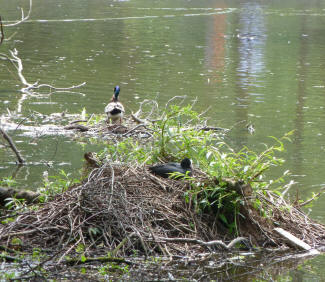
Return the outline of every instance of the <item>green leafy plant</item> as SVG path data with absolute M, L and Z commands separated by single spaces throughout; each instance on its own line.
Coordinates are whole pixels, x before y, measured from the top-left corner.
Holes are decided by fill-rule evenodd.
M 185 157 L 192 159 L 194 166 L 199 167 L 210 181 L 206 183 L 201 183 L 194 177 L 187 177 L 183 178 L 190 182 L 192 189 L 185 193 L 185 201 L 194 203 L 197 213 L 210 213 L 217 218 L 228 228 L 229 232 L 236 232 L 238 217 L 242 216 L 239 212 L 243 199 L 236 191 L 229 189 L 226 179 L 231 179 L 251 186 L 254 191 L 264 191 L 271 190 L 276 192 L 283 187 L 285 177 L 287 172 L 276 179 L 268 180 L 265 173 L 269 168 L 279 166 L 285 161 L 276 155 L 284 150 L 284 141 L 289 140 L 293 131 L 280 138 L 271 137 L 275 144 L 271 146 L 266 146 L 264 151 L 257 153 L 244 146 L 239 152 L 231 148 L 224 140 L 224 131 L 203 130 L 205 122 L 200 114 L 193 110 L 191 105 L 183 107 L 176 105 L 168 105 L 153 123 L 146 125 L 154 135 L 150 142 L 143 142 L 137 139 L 131 138 L 110 142 L 98 156 L 103 160 L 123 162 L 135 162 L 139 164 L 150 164 L 159 161 L 179 161 Z M 271 211 L 264 210 L 261 202 L 257 202 L 253 205 L 262 212 L 264 216 L 268 216 Z M 170 177 L 177 178 L 177 174 Z
M 40 196 L 39 198 L 40 202 L 44 202 L 48 200 L 49 198 L 50 197 L 56 194 L 61 193 L 67 190 L 70 186 L 80 183 L 80 179 L 70 178 L 70 174 L 67 174 L 64 170 L 60 170 L 58 175 L 54 176 L 44 177 L 43 184 L 44 182 L 44 186 L 38 189 L 39 194 L 40 192 Z
M 4 178 L 0 180 L 0 186 L 11 187 L 12 187 L 17 185 L 17 181 L 10 176 L 11 177 L 4 177 Z
M 194 159 L 199 159 L 206 155 L 209 147 L 212 142 L 219 140 L 219 136 L 211 131 L 200 130 L 202 123 L 200 115 L 192 109 L 192 106 L 181 107 L 176 105 L 172 105 L 167 108 L 163 114 L 161 119 L 154 123 L 153 127 L 154 133 L 154 140 L 152 148 L 152 152 L 153 160 L 160 158 L 167 159 L 175 158 L 180 160 L 186 156 L 190 156 Z
M 172 105 L 166 110 L 161 119 L 156 122 L 153 127 L 155 133 L 151 157 L 153 161 L 160 158 L 168 160 L 173 158 L 182 159 L 185 155 L 194 161 L 195 165 L 200 167 L 207 175 L 211 179 L 216 179 L 208 184 L 199 183 L 193 178 L 187 178 L 192 184 L 192 189 L 185 194 L 185 200 L 194 202 L 198 212 L 207 212 L 215 215 L 224 225 L 228 227 L 229 232 L 236 232 L 237 228 L 237 217 L 241 216 L 239 212 L 242 202 L 242 196 L 233 191 L 228 189 L 227 182 L 223 179 L 231 179 L 235 181 L 240 181 L 251 186 L 253 190 L 257 191 L 282 189 L 282 185 L 275 187 L 278 184 L 283 184 L 286 173 L 274 180 L 267 180 L 265 173 L 269 168 L 279 166 L 283 164 L 284 160 L 278 157 L 276 153 L 284 151 L 284 141 L 289 140 L 293 130 L 281 138 L 270 137 L 276 142 L 271 146 L 267 146 L 263 152 L 257 153 L 251 150 L 247 147 L 244 147 L 238 152 L 232 149 L 223 139 L 223 134 L 201 130 L 202 126 L 201 116 L 197 112 L 193 111 L 191 106 L 183 107 Z M 257 209 L 261 207 L 258 202 L 256 204 Z M 268 215 L 269 211 L 264 211 L 264 215 Z
M 12 210 L 16 210 L 20 209 L 25 206 L 25 200 L 23 199 L 18 199 L 14 197 L 10 197 L 12 198 L 7 198 L 6 201 L 5 207 L 8 209 Z
M 118 264 L 114 263 L 108 263 L 99 269 L 99 273 L 104 276 L 109 275 L 114 273 L 115 275 L 118 274 L 121 276 L 129 273 L 129 267 L 128 265 L 122 266 Z

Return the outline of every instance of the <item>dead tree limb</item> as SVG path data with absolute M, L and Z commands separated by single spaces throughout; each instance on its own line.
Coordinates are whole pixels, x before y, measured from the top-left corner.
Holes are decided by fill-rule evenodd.
M 8 134 L 1 128 L 0 127 L 0 132 L 5 140 L 7 141 L 10 147 L 16 155 L 19 163 L 22 164 L 25 162 L 24 160 L 17 149 L 14 143 Z
M 30 0 L 29 10 L 26 16 L 24 15 L 24 11 L 22 7 L 21 10 L 21 19 L 11 24 L 7 24 L 4 26 L 15 26 L 27 20 L 28 19 L 29 19 L 32 9 L 32 0 Z
M 73 259 L 65 260 L 64 263 L 70 265 L 77 265 L 81 264 L 99 262 L 103 263 L 107 262 L 111 262 L 119 264 L 123 263 L 129 265 L 135 265 L 136 263 L 130 261 L 123 258 L 115 257 L 89 257 L 83 260 L 76 258 L 78 259 Z
M 68 130 L 72 130 L 74 129 L 78 130 L 82 132 L 85 132 L 89 130 L 90 129 L 86 126 L 78 124 L 71 124 L 69 125 L 64 127 L 64 129 Z
M 6 199 L 15 197 L 17 199 L 21 199 L 25 200 L 28 204 L 33 203 L 38 203 L 39 201 L 38 196 L 39 198 L 39 193 L 34 192 L 29 190 L 23 190 L 15 189 L 7 187 L 0 187 L 0 206 L 5 206 L 6 202 L 7 204 Z
M 1 15 L 0 18 L 0 33 L 1 31 L 0 45 L 1 45 L 4 39 L 4 34 L 2 20 Z
M 233 248 L 237 243 L 244 242 L 248 242 L 248 239 L 243 237 L 238 237 L 234 239 L 228 244 L 227 244 L 220 240 L 216 240 L 207 242 L 197 239 L 193 238 L 157 238 L 158 240 L 166 243 L 169 242 L 177 243 L 178 242 L 189 243 L 198 244 L 206 247 L 213 246 L 219 246 L 224 249 L 227 250 L 229 250 Z

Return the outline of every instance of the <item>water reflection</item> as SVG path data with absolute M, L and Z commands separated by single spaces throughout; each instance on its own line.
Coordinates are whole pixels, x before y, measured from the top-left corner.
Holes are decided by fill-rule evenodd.
M 265 25 L 265 17 L 260 4 L 256 3 L 245 3 L 238 14 L 239 20 L 237 37 L 239 41 L 238 45 L 239 61 L 237 70 L 239 78 L 240 87 L 253 96 L 252 99 L 255 98 L 255 101 L 260 101 L 256 96 L 263 95 L 260 93 L 252 93 L 252 86 L 259 87 L 265 82 L 260 79 L 264 74 L 265 68 L 266 35 L 267 31 Z
M 296 131 L 295 139 L 293 141 L 294 146 L 294 150 L 292 158 L 294 159 L 295 167 L 294 169 L 296 176 L 301 177 L 300 176 L 305 174 L 303 163 L 303 146 L 304 126 L 305 128 L 304 119 L 304 109 L 306 101 L 305 97 L 308 92 L 306 86 L 306 80 L 308 72 L 308 63 L 307 65 L 308 55 L 309 51 L 308 40 L 302 36 L 300 36 L 298 53 L 299 51 L 297 66 L 297 71 L 296 78 L 298 86 L 297 93 L 297 99 L 295 113 L 294 123 L 294 127 Z M 304 34 L 308 33 L 307 26 L 306 18 L 304 15 L 300 25 L 300 33 Z
M 215 84 L 221 82 L 223 77 L 222 72 L 224 71 L 226 54 L 226 42 L 225 38 L 226 36 L 227 20 L 227 16 L 228 15 L 224 14 L 214 16 L 211 25 L 209 24 L 206 36 L 208 44 L 206 48 L 206 59 L 208 68 L 215 71 L 216 73 L 215 75 L 209 83 Z M 225 4 L 223 2 L 221 7 L 226 8 Z

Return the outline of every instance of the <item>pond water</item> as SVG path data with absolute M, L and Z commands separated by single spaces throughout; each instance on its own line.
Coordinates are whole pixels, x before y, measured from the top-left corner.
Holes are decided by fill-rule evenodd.
M 0 111 L 3 125 L 10 112 L 19 116 L 17 124 L 5 127 L 26 160 L 27 165 L 18 170 L 12 152 L 0 145 L 0 178 L 14 175 L 20 187 L 34 189 L 41 185 L 43 172 L 48 171 L 52 176 L 62 169 L 77 176 L 82 164 L 83 152 L 97 149 L 96 145 L 77 144 L 55 130 L 55 118 L 60 119 L 59 113 L 65 112 L 77 114 L 85 107 L 88 113 L 101 113 L 111 96 L 114 85 L 119 84 L 121 88 L 121 99 L 128 113 L 137 110 L 142 99 L 156 99 L 162 105 L 175 95 L 187 95 L 189 102 L 197 97 L 196 110 L 201 111 L 211 107 L 207 114 L 211 125 L 232 128 L 228 138 L 232 146 L 239 149 L 244 145 L 261 152 L 264 143 L 273 144 L 269 136 L 280 137 L 292 130 L 296 130 L 292 142 L 285 145 L 287 149 L 283 156 L 286 160 L 282 170 L 290 170 L 295 184 L 291 191 L 305 198 L 324 186 L 325 152 L 325 0 L 305 1 L 301 0 L 269 1 L 167 0 L 163 1 L 133 0 L 114 1 L 110 0 L 50 0 L 46 1 L 34 0 L 30 19 L 18 26 L 6 26 L 19 19 L 22 7 L 26 15 L 29 5 L 29 0 L 0 0 L 0 13 L 3 18 L 6 39 L 0 47 L 0 53 L 9 55 L 15 47 L 23 63 L 23 75 L 31 85 L 37 81 L 57 87 L 68 87 L 86 82 L 84 86 L 68 91 L 54 92 L 45 87 L 37 96 L 24 95 L 21 90 L 23 86 L 13 65 L 4 60 L 0 60 Z M 311 214 L 313 218 L 325 223 L 325 197 L 314 204 Z M 321 277 L 321 269 L 325 264 L 324 257 L 317 257 L 313 277 Z M 307 267 L 288 274 L 293 278 L 298 276 L 307 280 L 311 277 Z M 251 135 L 246 128 L 246 124 L 254 124 L 255 132 Z M 36 120 L 39 126 L 28 126 Z

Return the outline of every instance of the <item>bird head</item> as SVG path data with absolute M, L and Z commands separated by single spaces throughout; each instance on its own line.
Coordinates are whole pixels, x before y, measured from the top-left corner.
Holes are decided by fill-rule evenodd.
M 118 96 L 120 92 L 120 88 L 118 85 L 114 87 L 114 94 L 112 99 L 114 102 L 118 101 Z
M 192 161 L 188 158 L 184 158 L 181 162 L 181 167 L 185 169 L 192 169 Z

